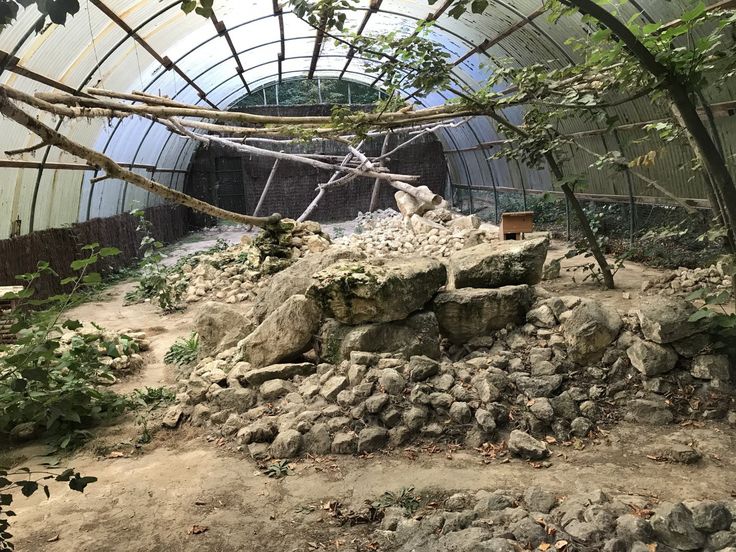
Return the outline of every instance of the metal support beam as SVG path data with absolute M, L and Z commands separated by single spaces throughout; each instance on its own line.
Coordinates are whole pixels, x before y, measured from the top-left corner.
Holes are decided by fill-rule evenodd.
M 309 80 L 313 79 L 319 58 L 322 45 L 325 35 L 325 29 L 327 18 L 326 13 L 323 13 L 320 18 L 319 26 L 317 32 L 309 70 L 307 77 Z
M 278 71 L 278 83 L 281 83 L 283 79 L 283 71 L 282 67 L 285 56 L 285 35 L 283 15 L 283 7 L 279 4 L 278 0 L 273 0 L 273 8 L 274 16 L 278 18 L 280 38 L 280 51 L 277 55 Z
M 58 170 L 89 171 L 95 171 L 99 170 L 98 168 L 84 163 L 60 162 L 49 162 L 45 163 L 38 161 L 7 159 L 0 159 L 0 168 L 28 168 L 35 169 L 42 168 Z M 148 172 L 183 173 L 188 172 L 184 169 L 164 168 L 157 168 L 152 165 L 129 163 L 117 163 L 122 167 L 133 169 L 140 169 Z
M 166 56 L 162 56 L 118 15 L 100 0 L 88 0 L 108 17 L 112 21 L 139 44 L 158 62 L 167 70 L 174 70 L 190 86 L 197 91 L 199 97 L 213 108 L 217 108 L 216 104 L 212 103 L 207 97 L 203 89 L 198 85 Z
M 356 35 L 361 35 L 364 31 L 372 15 L 379 10 L 383 0 L 372 0 L 369 9 L 367 10 L 361 23 L 356 31 Z M 338 78 L 338 79 L 342 79 L 349 66 L 352 61 L 355 54 L 355 49 L 353 45 L 351 45 L 346 56 L 346 62 Z
M 67 93 L 75 95 L 81 95 L 76 89 L 64 84 L 44 75 L 35 72 L 22 66 L 18 57 L 12 56 L 4 51 L 0 51 L 0 64 L 7 70 L 30 79 L 34 81 Z
M 251 92 L 250 88 L 243 75 L 245 71 L 233 42 L 227 28 L 224 22 L 217 19 L 216 15 L 212 13 L 211 20 L 219 36 L 223 37 L 226 41 L 232 54 L 232 57 L 236 64 L 237 68 L 237 73 L 249 95 Z

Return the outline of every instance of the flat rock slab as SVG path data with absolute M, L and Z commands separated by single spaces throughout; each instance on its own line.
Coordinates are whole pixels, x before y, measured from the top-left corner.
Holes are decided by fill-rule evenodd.
M 309 363 L 290 363 L 286 364 L 277 364 L 264 367 L 246 372 L 242 378 L 251 386 L 257 386 L 269 380 L 278 379 L 286 380 L 294 378 L 296 376 L 307 376 L 316 373 L 316 365 Z
M 440 355 L 439 343 L 440 337 L 437 319 L 433 312 L 420 312 L 400 321 L 359 325 L 355 326 L 346 325 L 332 319 L 327 320 L 320 330 L 319 338 L 322 358 L 326 361 L 336 364 L 349 359 L 351 351 L 356 351 L 400 354 L 406 358 L 417 355 L 438 359 Z
M 327 316 L 344 324 L 353 325 L 375 322 L 389 322 L 404 319 L 412 313 L 424 307 L 447 281 L 446 267 L 437 260 L 425 257 L 417 257 L 408 259 L 397 259 L 377 260 L 370 263 L 338 263 L 314 275 L 316 283 L 311 286 L 306 294 L 318 302 Z
M 516 286 L 506 286 L 496 289 L 463 288 L 440 293 L 434 298 L 433 306 L 442 334 L 455 344 L 464 344 L 477 337 L 486 336 L 511 324 L 522 324 L 533 300 L 529 285 L 518 285 Z
M 240 342 L 244 360 L 249 362 L 255 367 L 269 366 L 287 360 L 292 360 L 310 346 L 313 338 L 317 331 L 322 317 L 321 310 L 315 301 L 303 295 L 293 295 L 287 299 L 285 303 L 268 316 L 250 335 Z
M 643 303 L 637 313 L 643 334 L 649 340 L 661 344 L 667 344 L 693 335 L 699 332 L 702 326 L 697 323 L 689 322 L 689 317 L 697 310 L 690 302 L 680 298 L 665 298 L 658 295 L 656 299 L 649 299 Z
M 449 283 L 451 288 L 496 288 L 504 286 L 525 284 L 532 285 L 539 283 L 542 277 L 542 272 L 550 241 L 546 236 L 522 241 L 505 241 L 482 244 L 459 251 L 449 258 Z

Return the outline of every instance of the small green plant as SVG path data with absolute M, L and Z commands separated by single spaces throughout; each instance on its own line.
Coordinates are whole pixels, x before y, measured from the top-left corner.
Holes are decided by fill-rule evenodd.
M 289 465 L 289 460 L 284 459 L 274 463 L 268 466 L 264 469 L 264 473 L 270 478 L 280 479 L 287 476 L 295 474 Z
M 400 507 L 404 509 L 407 515 L 413 515 L 419 508 L 421 504 L 421 497 L 415 495 L 413 487 L 402 488 L 398 493 L 388 491 L 383 493 L 378 499 L 372 502 L 372 506 L 376 509 L 381 510 L 391 507 Z
M 142 236 L 139 249 L 142 259 L 139 265 L 140 274 L 137 288 L 125 295 L 126 302 L 129 304 L 142 302 L 147 299 L 155 300 L 163 312 L 170 313 L 180 309 L 180 302 L 185 285 L 172 278 L 173 272 L 162 264 L 163 257 L 161 250 L 164 245 L 153 237 L 153 224 L 146 219 L 143 210 L 135 210 L 130 213 L 138 219 L 136 231 Z
M 177 339 L 164 356 L 164 363 L 180 366 L 185 366 L 195 362 L 197 358 L 199 342 L 197 333 L 193 332 L 189 337 Z
M 688 300 L 703 300 L 703 305 L 689 318 L 690 322 L 706 323 L 708 331 L 720 340 L 715 344 L 717 348 L 725 349 L 729 352 L 736 353 L 736 313 L 729 312 L 725 307 L 733 300 L 736 307 L 736 283 L 732 291 L 725 290 L 715 291 L 707 287 L 703 287 L 686 296 Z M 736 263 L 732 263 L 729 272 L 732 278 L 736 278 Z
M 141 428 L 141 432 L 137 439 L 137 444 L 141 445 L 149 443 L 153 437 L 148 424 L 152 412 L 161 407 L 174 401 L 175 395 L 173 391 L 165 387 L 147 387 L 144 389 L 135 389 L 129 398 L 129 402 L 130 408 L 137 410 L 135 421 Z

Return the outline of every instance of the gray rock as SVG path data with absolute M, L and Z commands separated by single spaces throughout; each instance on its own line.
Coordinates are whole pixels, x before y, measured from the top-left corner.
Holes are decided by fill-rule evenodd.
M 418 406 L 413 406 L 403 413 L 403 423 L 410 429 L 416 431 L 420 429 L 426 422 L 428 418 L 428 412 L 426 408 Z
M 424 381 L 438 374 L 440 366 L 439 363 L 435 360 L 425 356 L 415 356 L 417 355 L 411 357 L 407 367 L 412 381 Z
M 293 295 L 282 305 L 270 314 L 250 335 L 240 342 L 243 358 L 255 367 L 261 367 L 275 364 L 281 361 L 293 359 L 311 347 L 313 336 L 317 333 L 322 316 L 321 308 L 314 300 L 303 295 Z
M 295 390 L 294 386 L 283 380 L 275 379 L 264 382 L 260 387 L 259 391 L 263 398 L 263 399 L 268 401 L 280 398 Z
M 177 404 L 169 408 L 163 418 L 162 423 L 163 426 L 172 429 L 176 428 L 179 424 L 183 416 L 183 410 L 182 406 Z
M 476 410 L 475 419 L 478 424 L 485 432 L 490 433 L 494 432 L 496 430 L 497 424 L 496 420 L 494 416 L 490 411 L 480 408 Z
M 543 397 L 549 397 L 559 388 L 563 380 L 563 375 L 558 375 L 531 377 L 523 375 L 513 378 L 513 380 L 518 389 L 530 398 Z
M 331 451 L 331 439 L 327 424 L 321 423 L 316 423 L 311 428 L 303 437 L 303 449 L 307 452 L 319 455 L 329 454 Z
M 687 321 L 696 310 L 690 302 L 678 297 L 667 298 L 660 295 L 655 298 L 644 301 L 637 313 L 643 334 L 648 340 L 663 344 L 670 343 L 691 336 L 700 330 L 699 324 Z
M 320 395 L 329 401 L 334 402 L 336 399 L 338 394 L 348 386 L 348 379 L 344 376 L 333 376 L 325 382 L 320 391 Z
M 614 538 L 606 541 L 605 542 L 602 548 L 603 552 L 629 552 L 629 546 L 627 541 L 623 539 L 619 538 Z
M 569 316 L 562 325 L 563 332 L 568 348 L 569 355 L 572 360 L 579 363 L 591 362 L 601 358 L 604 350 L 616 339 L 622 327 L 623 322 L 615 309 L 600 304 L 590 300 L 583 300 L 580 304 L 571 310 Z
M 252 443 L 248 445 L 248 451 L 252 459 L 256 461 L 262 461 L 267 460 L 270 456 L 270 445 L 266 443 Z
M 494 402 L 500 398 L 501 394 L 500 390 L 492 383 L 487 379 L 480 379 L 474 382 L 474 386 L 478 394 L 480 401 L 484 403 Z
M 528 459 L 537 460 L 545 458 L 550 454 L 545 443 L 537 440 L 528 434 L 519 430 L 513 430 L 508 439 L 508 449 L 513 455 Z
M 297 456 L 301 450 L 303 443 L 303 439 L 302 434 L 295 430 L 290 430 L 281 431 L 276 437 L 271 445 L 270 452 L 272 457 L 277 458 L 292 458 Z
M 710 355 L 700 355 L 695 357 L 692 362 L 692 366 L 690 372 L 692 376 L 699 379 L 711 380 L 730 381 L 730 363 L 728 355 L 716 354 Z
M 399 409 L 394 406 L 389 406 L 381 412 L 379 417 L 385 426 L 392 428 L 400 424 L 402 420 L 402 413 Z
M 334 435 L 331 447 L 331 452 L 335 454 L 353 454 L 356 450 L 358 438 L 354 432 L 339 432 Z
M 694 524 L 692 513 L 681 503 L 662 503 L 657 508 L 650 522 L 656 537 L 661 542 L 678 550 L 698 550 L 704 545 L 706 538 L 704 534 L 698 531 Z
M 457 289 L 469 287 L 484 288 L 496 288 L 509 285 L 527 284 L 532 285 L 540 282 L 549 242 L 547 237 L 518 241 L 504 241 L 493 244 L 483 244 L 461 250 L 449 257 L 449 274 L 450 286 Z
M 625 416 L 625 420 L 630 422 L 654 425 L 666 425 L 673 422 L 674 417 L 668 405 L 662 400 L 634 399 L 628 403 Z
M 722 503 L 711 501 L 703 501 L 696 504 L 691 508 L 693 523 L 696 529 L 709 534 L 728 529 L 731 525 L 732 519 L 732 515 L 728 508 Z
M 544 304 L 536 308 L 529 310 L 526 316 L 527 321 L 539 328 L 552 328 L 558 325 L 558 322 L 552 309 L 549 305 Z
M 376 322 L 388 322 L 405 319 L 410 314 L 422 308 L 447 281 L 446 269 L 443 264 L 434 259 L 422 257 L 373 260 L 359 263 L 338 263 L 321 271 L 314 276 L 315 281 L 306 294 L 315 298 L 328 316 L 344 324 L 353 325 Z
M 367 352 L 363 351 L 352 351 L 350 355 L 350 360 L 351 364 L 355 364 L 365 366 L 375 366 L 379 360 L 379 356 L 374 353 Z
M 380 427 L 370 426 L 363 429 L 358 436 L 358 452 L 371 452 L 383 448 L 388 441 L 388 433 L 386 429 Z
M 289 364 L 276 364 L 253 370 L 246 372 L 242 377 L 250 386 L 257 386 L 269 380 L 276 379 L 288 380 L 298 376 L 307 376 L 316 373 L 316 366 L 311 363 L 291 363 Z
M 388 394 L 397 395 L 403 393 L 406 383 L 404 377 L 399 372 L 392 368 L 386 368 L 381 372 L 378 380 L 379 384 Z
M 201 358 L 213 356 L 222 351 L 237 345 L 239 341 L 246 337 L 255 329 L 256 325 L 246 314 L 242 309 L 227 304 L 216 302 L 207 302 L 200 307 L 194 319 L 194 326 L 199 339 L 198 353 Z
M 435 314 L 431 312 L 421 312 L 401 321 L 353 326 L 344 325 L 334 320 L 327 320 L 320 330 L 321 355 L 325 359 L 336 364 L 348 358 L 351 352 L 355 350 L 390 353 L 408 358 L 415 355 L 421 355 L 433 358 L 440 358 L 439 343 L 439 328 Z
M 631 514 L 624 514 L 617 519 L 616 524 L 616 535 L 630 541 L 634 541 L 651 542 L 653 534 L 652 527 L 648 521 L 638 516 Z
M 637 338 L 634 342 L 626 351 L 628 357 L 631 363 L 638 371 L 647 376 L 654 376 L 670 372 L 675 367 L 678 358 L 676 353 L 669 347 L 660 345 L 654 342 L 642 340 Z
M 565 531 L 573 537 L 577 541 L 589 544 L 597 542 L 602 536 L 602 532 L 595 524 L 575 519 L 565 526 Z
M 452 394 L 436 392 L 429 395 L 430 404 L 431 404 L 433 408 L 441 410 L 448 410 L 454 401 Z
M 588 418 L 584 417 L 578 417 L 573 419 L 570 425 L 571 434 L 580 437 L 586 437 L 591 430 L 593 426 L 591 422 Z
M 680 356 L 687 358 L 691 358 L 707 352 L 713 345 L 712 339 L 708 334 L 702 333 L 698 333 L 691 336 L 671 343 L 671 345 Z
M 241 413 L 245 412 L 255 406 L 257 401 L 257 395 L 255 391 L 245 388 L 231 387 L 218 390 L 216 394 L 213 394 L 210 401 L 212 405 L 222 410 L 231 410 L 235 412 Z
M 529 408 L 533 415 L 541 421 L 549 423 L 554 419 L 554 411 L 551 403 L 548 398 L 540 397 L 532 399 L 532 403 Z
M 726 530 L 710 534 L 708 540 L 708 550 L 715 550 L 723 552 L 727 551 L 732 552 L 736 552 L 736 534 Z
M 203 425 L 209 420 L 211 413 L 209 406 L 202 404 L 197 404 L 193 409 L 190 416 L 190 420 L 193 425 L 198 427 Z
M 374 415 L 380 413 L 388 404 L 390 398 L 388 394 L 384 393 L 379 393 L 368 398 L 365 402 L 365 407 L 367 412 Z
M 440 293 L 434 298 L 433 306 L 440 328 L 441 334 L 456 344 L 463 344 L 477 338 L 485 336 L 510 324 L 517 325 L 523 323 L 525 315 L 532 302 L 531 289 L 526 285 L 516 285 L 492 289 L 463 288 Z
M 554 494 L 537 486 L 532 486 L 527 488 L 524 494 L 524 501 L 531 512 L 549 513 L 557 504 L 557 499 Z
M 469 406 L 466 402 L 461 402 L 457 401 L 452 403 L 449 410 L 449 415 L 452 420 L 460 424 L 467 424 L 472 420 L 473 416 L 472 412 Z
M 364 254 L 352 248 L 333 246 L 323 252 L 311 254 L 299 260 L 285 269 L 272 276 L 269 284 L 258 294 L 252 313 L 256 320 L 260 322 L 283 304 L 293 295 L 304 294 L 315 281 L 312 275 L 340 261 L 357 261 L 365 258 Z
M 541 525 L 530 517 L 527 516 L 509 525 L 509 530 L 518 542 L 529 547 L 530 549 L 534 549 L 545 540 L 547 535 Z

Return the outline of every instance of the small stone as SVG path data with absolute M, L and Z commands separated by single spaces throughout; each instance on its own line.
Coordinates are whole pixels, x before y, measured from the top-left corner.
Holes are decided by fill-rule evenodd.
M 279 379 L 273 379 L 262 384 L 259 389 L 260 393 L 264 399 L 268 401 L 277 399 L 284 396 L 295 389 L 294 387 L 286 381 Z
M 275 458 L 291 458 L 296 457 L 302 448 L 303 440 L 302 434 L 295 430 L 290 429 L 290 430 L 283 431 L 278 434 L 271 445 L 271 455 Z
M 475 415 L 475 419 L 478 424 L 485 432 L 490 433 L 494 432 L 496 430 L 497 424 L 496 420 L 494 416 L 490 411 L 483 409 L 477 409 Z
M 676 353 L 670 348 L 648 341 L 637 339 L 626 351 L 628 357 L 632 364 L 638 371 L 647 376 L 654 376 L 670 372 L 675 367 L 678 358 Z
M 529 408 L 536 418 L 543 422 L 551 422 L 554 417 L 554 411 L 551 402 L 546 398 L 540 397 L 542 398 L 535 398 Z
M 513 430 L 508 439 L 508 449 L 513 455 L 528 459 L 537 460 L 546 458 L 549 454 L 546 444 L 534 438 L 527 433 L 519 430 Z
M 451 404 L 449 411 L 449 415 L 452 420 L 460 424 L 465 424 L 469 423 L 472 419 L 473 415 L 468 403 L 458 401 Z
M 690 372 L 692 376 L 699 379 L 711 380 L 730 381 L 730 363 L 727 355 L 717 355 L 700 355 L 695 357 L 692 362 L 692 366 Z
M 624 514 L 617 519 L 616 524 L 616 533 L 618 536 L 631 541 L 636 541 L 649 542 L 652 538 L 652 529 L 650 523 L 646 520 L 638 516 L 631 514 Z
M 628 411 L 625 415 L 625 420 L 630 422 L 654 425 L 667 425 L 673 421 L 674 417 L 668 405 L 662 400 L 634 399 L 628 403 Z
M 681 503 L 662 503 L 658 507 L 650 521 L 656 537 L 664 544 L 680 550 L 698 550 L 702 548 L 706 538 L 704 534 L 698 531 L 694 524 L 692 513 Z
M 554 508 L 557 503 L 557 498 L 553 493 L 536 486 L 528 487 L 524 494 L 524 501 L 530 511 L 534 512 L 549 513 Z
M 732 521 L 732 515 L 728 508 L 722 503 L 711 501 L 704 501 L 696 504 L 690 508 L 692 512 L 693 522 L 696 529 L 709 534 L 728 529 L 731 525 Z
M 431 404 L 433 408 L 440 410 L 448 410 L 452 404 L 454 400 L 453 396 L 448 393 L 442 393 L 436 392 L 429 395 L 430 404 Z
M 163 426 L 171 429 L 175 429 L 181 421 L 183 414 L 183 408 L 179 405 L 174 405 L 168 409 L 162 421 Z
M 371 452 L 383 448 L 386 444 L 388 440 L 388 432 L 383 428 L 372 426 L 363 429 L 358 436 L 358 452 Z
M 320 391 L 320 395 L 329 401 L 334 402 L 336 399 L 338 394 L 348 386 L 348 381 L 346 377 L 342 376 L 333 376 L 325 382 Z
M 383 387 L 384 391 L 392 395 L 397 395 L 403 392 L 405 385 L 405 379 L 395 369 L 389 368 L 385 368 L 381 373 L 379 377 L 379 384 Z
M 335 454 L 351 454 L 355 453 L 358 440 L 358 438 L 354 432 L 346 433 L 348 432 L 339 432 L 334 435 L 331 447 L 331 452 Z
M 366 399 L 365 403 L 366 411 L 371 414 L 376 414 L 380 413 L 389 402 L 389 395 L 385 393 L 379 393 L 381 394 L 374 395 Z
M 440 366 L 437 361 L 425 356 L 412 356 L 408 365 L 409 373 L 412 381 L 423 381 L 437 374 Z
M 571 421 L 570 428 L 571 434 L 580 437 L 586 437 L 589 433 L 593 427 L 591 422 L 588 418 L 584 417 L 578 417 Z
M 552 328 L 558 325 L 558 322 L 550 306 L 545 304 L 530 310 L 526 316 L 527 321 L 540 328 Z
M 410 429 L 416 431 L 420 429 L 426 422 L 429 414 L 425 408 L 417 406 L 413 406 L 403 413 L 403 423 Z

